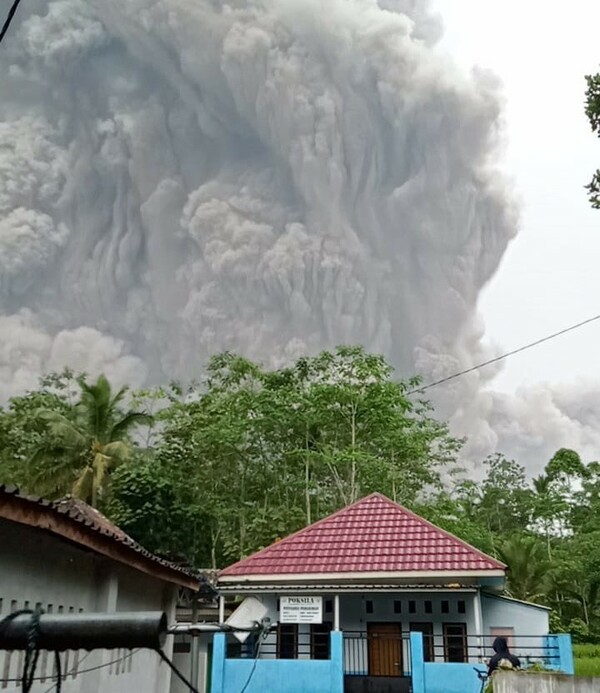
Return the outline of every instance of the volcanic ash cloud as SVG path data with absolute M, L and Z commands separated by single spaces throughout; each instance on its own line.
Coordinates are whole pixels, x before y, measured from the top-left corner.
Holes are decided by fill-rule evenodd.
M 274 364 L 338 343 L 358 343 L 388 356 L 404 376 L 419 370 L 428 378 L 470 364 L 482 354 L 476 304 L 480 290 L 496 270 L 518 222 L 510 191 L 496 167 L 501 108 L 496 80 L 480 70 L 464 76 L 437 46 L 441 23 L 420 0 L 235 0 L 30 0 L 22 5 L 0 54 L 0 230 L 0 397 L 21 389 L 38 370 L 76 362 L 91 371 L 130 372 L 137 381 L 193 377 L 212 353 L 228 348 Z M 470 380 L 440 401 L 440 411 L 453 415 L 480 387 Z

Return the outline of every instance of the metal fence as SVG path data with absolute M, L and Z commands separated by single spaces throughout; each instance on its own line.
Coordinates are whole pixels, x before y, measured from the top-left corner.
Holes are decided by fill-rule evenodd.
M 352 632 L 344 631 L 344 654 L 346 675 L 364 675 L 395 676 L 410 675 L 410 633 L 406 631 L 395 633 L 369 632 Z M 423 652 L 425 662 L 486 664 L 494 654 L 493 645 L 496 636 L 474 636 L 463 634 L 439 634 L 423 633 Z M 511 652 L 521 660 L 522 667 L 526 668 L 536 663 L 551 667 L 559 663 L 560 657 L 557 645 L 550 642 L 544 636 L 518 635 L 510 645 Z
M 410 676 L 410 640 L 408 632 L 400 632 L 395 633 L 381 632 L 344 631 L 344 668 L 346 676 Z
M 253 634 L 248 637 L 244 643 L 239 643 L 232 635 L 228 635 L 227 646 L 227 659 L 247 658 L 276 659 L 299 659 L 326 660 L 330 658 L 330 630 L 321 630 L 310 632 L 299 632 L 295 629 L 274 629 L 266 638 Z
M 410 632 L 383 628 L 364 631 L 343 631 L 345 674 L 351 676 L 409 676 L 411 659 L 410 652 Z M 296 629 L 274 629 L 265 640 L 253 634 L 242 644 L 229 635 L 227 646 L 227 658 L 296 659 L 326 660 L 330 657 L 329 630 L 300 632 Z M 468 635 L 460 630 L 447 629 L 444 634 L 423 632 L 423 651 L 425 662 L 485 664 L 495 654 L 492 647 L 495 636 L 484 635 L 480 636 Z M 516 635 L 508 639 L 511 652 L 521 660 L 522 667 L 526 668 L 536 663 L 551 667 L 561 662 L 558 647 L 553 640 L 539 635 Z

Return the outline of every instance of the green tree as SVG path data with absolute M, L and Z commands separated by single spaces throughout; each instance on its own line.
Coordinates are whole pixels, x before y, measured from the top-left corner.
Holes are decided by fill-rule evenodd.
M 236 559 L 376 489 L 406 503 L 414 503 L 423 489 L 439 484 L 439 467 L 452 461 L 460 443 L 450 437 L 446 426 L 434 420 L 423 402 L 412 403 L 406 393 L 417 383 L 395 382 L 391 369 L 382 357 L 369 355 L 361 348 L 341 347 L 334 351 L 300 359 L 288 368 L 270 370 L 234 354 L 220 354 L 211 359 L 204 382 L 193 387 L 182 399 L 174 400 L 161 416 L 162 431 L 156 454 L 163 465 L 182 468 L 188 491 L 192 489 L 196 504 L 205 508 L 210 519 L 206 528 L 211 547 L 208 559 L 213 566 Z
M 478 486 L 478 490 L 471 494 L 472 509 L 475 517 L 482 523 L 486 524 L 490 532 L 502 534 L 526 531 L 531 521 L 533 506 L 533 499 L 523 467 L 513 460 L 510 460 L 498 453 L 487 458 L 484 462 L 487 473 L 483 481 Z
M 106 377 L 101 374 L 95 383 L 89 384 L 83 375 L 76 380 L 80 391 L 78 400 L 64 412 L 54 408 L 40 408 L 36 414 L 36 420 L 43 428 L 40 444 L 29 461 L 30 480 L 29 487 L 40 494 L 54 497 L 70 492 L 76 497 L 89 502 L 95 507 L 107 484 L 109 472 L 130 458 L 132 448 L 129 436 L 137 426 L 151 423 L 151 417 L 141 412 L 123 411 L 121 407 L 128 388 L 122 388 L 114 394 Z
M 206 508 L 195 504 L 194 494 L 190 492 L 177 467 L 163 465 L 151 451 L 134 451 L 135 459 L 118 467 L 112 474 L 110 501 L 103 507 L 110 519 L 139 542 L 145 548 L 155 553 L 193 565 L 206 566 L 205 560 L 209 550 L 209 541 L 205 530 L 211 521 Z
M 600 531 L 570 536 L 561 542 L 553 557 L 553 581 L 555 608 L 565 626 L 575 620 L 580 620 L 590 632 L 600 635 Z
M 585 112 L 588 118 L 593 132 L 600 136 L 600 73 L 586 76 L 587 87 L 586 96 Z M 591 182 L 586 187 L 588 191 L 591 204 L 595 208 L 600 208 L 600 169 L 598 169 L 594 175 Z
M 497 549 L 498 557 L 508 566 L 506 592 L 514 598 L 529 601 L 544 600 L 551 586 L 552 564 L 549 560 L 543 546 L 537 537 L 530 535 L 514 535 L 503 542 Z
M 38 411 L 43 410 L 50 410 L 65 414 L 70 410 L 74 397 L 74 392 L 78 389 L 74 374 L 69 369 L 59 373 L 50 374 L 40 379 L 39 388 L 19 396 L 12 397 L 4 408 L 0 408 L 0 479 L 2 483 L 10 483 L 20 486 L 31 487 L 31 475 L 27 462 L 42 443 L 46 432 L 45 425 L 38 419 Z

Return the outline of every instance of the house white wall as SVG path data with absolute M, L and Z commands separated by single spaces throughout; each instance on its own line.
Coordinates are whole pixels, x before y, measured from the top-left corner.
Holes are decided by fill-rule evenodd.
M 543 645 L 543 635 L 549 634 L 549 610 L 543 607 L 524 603 L 505 598 L 482 594 L 483 626 L 484 634 L 491 635 L 491 629 L 496 628 L 506 629 L 513 628 L 515 635 L 514 648 L 521 657 L 529 655 L 533 658 L 540 655 L 540 649 Z
M 38 604 L 48 613 L 148 611 L 166 611 L 170 619 L 174 621 L 176 590 L 174 586 L 79 548 L 75 545 L 40 530 L 0 519 L 0 618 L 18 609 L 33 608 Z M 143 650 L 131 653 L 124 650 L 67 652 L 61 655 L 62 668 L 66 675 L 63 687 L 64 693 L 133 693 L 139 691 L 151 693 L 165 693 L 169 686 L 170 672 L 155 653 Z M 18 693 L 21 685 L 16 681 L 22 672 L 23 652 L 0 652 L 0 693 Z M 37 674 L 41 679 L 40 692 L 51 685 L 54 662 L 53 654 L 43 652 L 39 660 Z M 172 648 L 172 638 L 168 638 L 165 650 L 169 656 Z M 101 667 L 93 671 L 85 671 L 96 667 Z
M 436 640 L 436 655 L 440 660 L 443 656 L 442 645 L 443 623 L 466 623 L 467 634 L 471 635 L 475 633 L 475 593 L 454 590 L 448 593 L 424 592 L 379 592 L 341 593 L 339 597 L 340 607 L 340 629 L 345 632 L 346 642 L 352 637 L 352 633 L 366 633 L 368 623 L 395 623 L 400 625 L 402 632 L 409 633 L 410 624 L 422 622 L 433 623 Z M 361 662 L 365 667 L 368 660 L 365 638 L 346 645 L 346 670 L 352 670 L 351 658 L 354 662 Z M 282 592 L 278 595 L 257 593 L 253 595 L 267 606 L 269 618 L 275 623 L 279 621 L 277 602 L 279 596 L 301 594 L 291 590 Z M 299 624 L 298 629 L 299 658 L 310 658 L 310 625 Z M 276 658 L 276 633 L 271 633 L 264 642 L 261 658 Z M 333 623 L 333 593 L 321 593 L 324 606 L 323 620 Z M 408 642 L 405 638 L 403 645 L 403 662 L 408 663 Z M 448 601 L 448 613 L 442 613 L 442 601 Z M 465 613 L 459 613 L 458 601 L 464 602 Z M 400 613 L 395 613 L 395 602 L 400 602 Z M 426 602 L 431 604 L 431 614 L 426 610 Z M 411 602 L 414 602 L 414 612 L 410 611 Z M 368 612 L 368 601 L 373 611 Z M 475 644 L 474 640 L 470 640 L 471 645 Z
M 207 690 L 207 686 L 209 678 L 209 669 L 210 665 L 209 650 L 212 646 L 213 633 L 204 633 L 197 636 L 198 646 L 198 690 L 202 692 Z M 192 636 L 180 634 L 176 636 L 172 661 L 182 674 L 191 681 Z M 189 693 L 189 688 L 177 676 L 172 676 L 171 680 L 170 693 Z
M 481 639 L 477 637 L 476 620 L 476 608 L 477 592 L 454 590 L 450 592 L 370 592 L 340 594 L 340 629 L 345 632 L 346 641 L 350 638 L 352 633 L 366 632 L 368 623 L 398 623 L 403 632 L 409 632 L 411 623 L 433 623 L 436 661 L 443 661 L 443 623 L 465 623 L 467 631 L 470 661 L 479 662 L 492 655 L 490 634 L 492 628 L 513 628 L 515 633 L 515 649 L 522 655 L 540 656 L 544 638 L 548 631 L 548 612 L 542 608 L 501 598 L 481 595 L 482 624 Z M 264 603 L 268 609 L 268 615 L 275 624 L 279 619 L 277 601 L 279 596 L 305 594 L 292 589 L 276 595 L 256 593 L 252 595 Z M 308 658 L 310 651 L 310 626 L 300 624 L 298 628 L 299 658 Z M 273 632 L 267 639 L 261 657 L 276 658 L 276 636 Z M 333 593 L 321 593 L 324 605 L 323 620 L 333 623 L 334 615 L 332 610 L 327 612 L 326 605 L 329 601 L 333 609 Z M 367 661 L 365 639 L 360 643 L 355 643 L 354 647 L 364 647 L 364 652 L 358 658 L 355 649 L 353 658 Z M 404 662 L 408 661 L 408 643 L 404 642 Z M 448 602 L 448 613 L 442 612 L 442 602 Z M 395 602 L 400 602 L 400 613 L 395 612 Z M 464 614 L 459 609 L 459 602 L 464 602 Z M 414 613 L 409 609 L 414 602 Z M 369 613 L 368 601 L 372 609 Z

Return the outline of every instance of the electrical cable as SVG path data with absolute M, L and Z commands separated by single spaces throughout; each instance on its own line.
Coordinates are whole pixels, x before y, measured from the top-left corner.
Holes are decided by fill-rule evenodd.
M 155 650 L 162 660 L 169 666 L 172 671 L 189 689 L 193 693 L 200 693 L 200 691 L 192 685 L 192 684 L 179 670 L 161 649 Z
M 486 361 L 441 379 L 416 388 L 406 393 L 408 395 L 419 393 L 448 382 L 462 376 L 503 360 L 509 357 L 532 348 L 546 342 L 568 333 L 600 319 L 600 314 L 599 314 L 547 336 Z
M 13 4 L 10 9 L 4 24 L 0 32 L 0 44 L 7 33 L 21 0 L 14 0 Z
M 35 676 L 40 649 L 37 644 L 39 633 L 39 618 L 44 613 L 42 609 L 35 611 L 24 609 L 12 613 L 0 620 L 0 631 L 11 621 L 20 616 L 28 614 L 31 618 L 31 624 L 29 632 L 23 672 L 19 678 L 7 678 L 0 679 L 4 683 L 14 683 L 21 682 L 23 693 L 29 693 L 33 683 L 45 680 L 47 676 Z M 78 676 L 107 667 L 126 660 L 135 655 L 140 650 L 137 648 L 126 655 L 93 667 L 85 669 L 78 669 L 85 659 L 91 655 L 92 651 L 87 652 L 68 672 L 63 673 L 59 652 L 54 652 L 55 659 L 56 681 L 43 693 L 50 693 L 54 687 L 57 693 L 61 693 L 63 680 L 74 674 Z
M 60 656 L 58 651 L 55 651 L 54 655 L 55 655 L 56 679 L 56 693 L 61 693 L 62 685 L 62 673 Z
M 78 676 L 87 673 L 101 669 L 126 660 L 131 657 L 139 651 L 139 648 L 123 656 L 105 663 L 84 669 L 80 670 L 78 668 L 85 659 L 91 655 L 93 651 L 88 651 L 74 667 L 64 674 L 63 679 L 65 679 L 74 674 Z M 21 678 L 9 678 L 5 679 L 0 679 L 3 682 L 16 682 L 21 681 Z M 39 676 L 34 678 L 35 681 L 42 681 L 46 679 L 46 676 Z M 55 686 L 53 684 L 45 693 L 47 693 Z
M 22 693 L 29 693 L 35 679 L 35 671 L 37 667 L 40 651 L 38 644 L 40 628 L 40 618 L 43 613 L 42 608 L 36 607 L 35 611 L 31 612 L 30 619 L 24 665 L 22 675 Z
M 258 661 L 259 660 L 261 647 L 269 633 L 271 629 L 266 629 L 261 632 L 261 640 L 259 640 L 257 648 L 255 653 L 254 662 L 249 675 L 240 693 L 246 693 L 246 692 L 256 670 Z
M 84 656 L 69 672 L 65 673 L 63 678 L 66 679 L 74 674 L 78 676 L 110 666 L 115 663 L 119 663 L 128 659 L 136 654 L 140 648 L 137 648 L 126 655 L 102 664 L 82 670 L 78 670 L 77 668 L 87 657 L 91 655 L 93 651 L 88 651 Z M 50 693 L 55 686 L 54 683 L 46 689 L 43 693 Z M 15 681 L 15 679 L 8 679 L 8 681 Z M 36 680 L 42 680 L 39 676 Z
M 157 649 L 156 651 L 159 656 L 169 667 L 172 671 L 189 689 L 193 693 L 200 693 L 198 689 L 185 677 L 161 649 Z M 268 634 L 270 630 L 263 630 L 261 633 L 262 639 L 258 644 L 254 658 L 254 662 L 249 675 L 240 693 L 245 693 L 256 669 L 262 643 Z M 252 629 L 243 629 L 250 631 L 256 631 L 256 627 Z
M 22 674 L 20 679 L 22 688 L 22 693 L 30 693 L 31 688 L 36 680 L 35 674 L 40 652 L 39 644 L 40 628 L 40 618 L 44 612 L 39 606 L 33 611 L 29 609 L 18 610 L 8 615 L 0 621 L 0 632 L 9 623 L 18 617 L 24 615 L 28 615 L 30 620 L 27 637 L 27 645 L 25 651 L 25 656 Z M 55 653 L 55 661 L 57 673 L 56 689 L 57 693 L 61 693 L 62 679 L 62 673 L 60 659 L 57 651 Z

